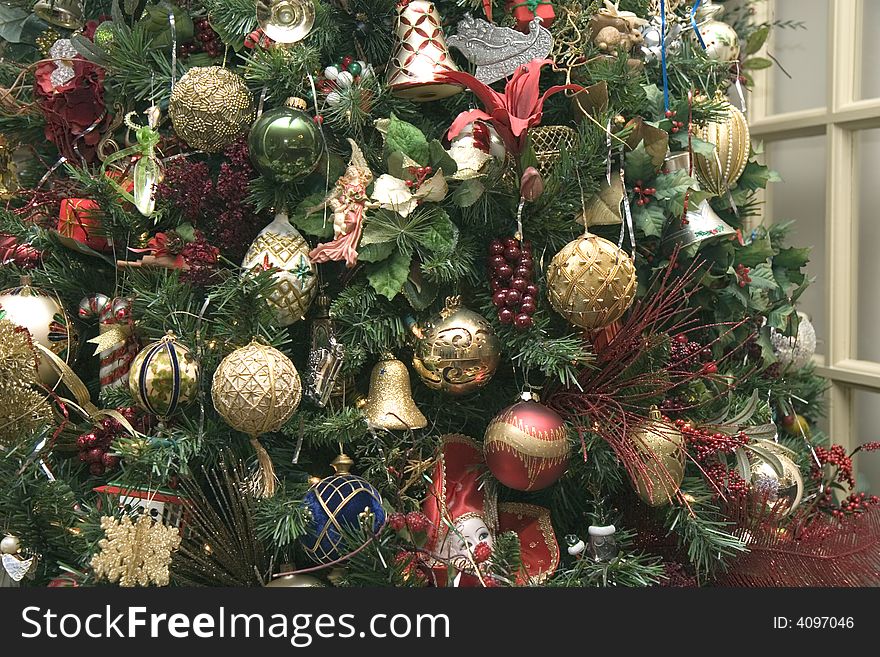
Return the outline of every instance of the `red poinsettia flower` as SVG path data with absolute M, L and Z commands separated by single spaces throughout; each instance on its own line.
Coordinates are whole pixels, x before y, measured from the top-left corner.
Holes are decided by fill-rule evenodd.
M 486 110 L 470 110 L 459 114 L 450 127 L 447 137 L 452 139 L 466 126 L 478 120 L 485 120 L 492 123 L 510 151 L 518 155 L 524 147 L 528 129 L 541 123 L 543 105 L 547 98 L 561 91 L 569 90 L 580 91 L 583 87 L 573 84 L 551 86 L 542 96 L 539 89 L 541 68 L 553 61 L 548 59 L 540 60 L 536 59 L 517 68 L 506 84 L 503 94 L 496 91 L 468 73 L 457 71 L 444 71 L 438 74 L 439 81 L 465 86 L 476 94 Z

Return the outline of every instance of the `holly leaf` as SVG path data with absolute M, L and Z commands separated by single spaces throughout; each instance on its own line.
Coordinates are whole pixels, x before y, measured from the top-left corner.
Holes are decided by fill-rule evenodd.
M 758 265 L 767 261 L 774 253 L 772 245 L 768 237 L 766 235 L 756 238 L 745 246 L 737 250 L 735 256 L 735 263 L 754 268 Z
M 434 139 L 429 144 L 429 162 L 434 171 L 442 170 L 447 177 L 450 177 L 458 171 L 458 166 L 456 162 L 443 147 L 438 140 Z
M 647 84 L 642 86 L 650 107 L 654 114 L 663 114 L 664 101 L 663 100 L 663 93 L 656 84 Z
M 763 262 L 751 268 L 748 276 L 752 279 L 748 286 L 752 289 L 777 289 L 778 286 L 769 263 Z
M 752 57 L 745 60 L 742 65 L 743 68 L 751 70 L 759 70 L 768 68 L 772 66 L 772 62 L 770 59 L 762 57 Z
M 19 43 L 24 29 L 24 24 L 32 14 L 28 11 L 20 7 L 11 6 L 7 4 L 0 4 L 0 38 L 11 43 Z
M 774 309 L 767 316 L 768 325 L 771 327 L 781 331 L 785 330 L 791 316 L 795 311 L 794 307 L 788 304 L 782 306 Z
M 686 171 L 682 170 L 678 170 L 668 174 L 661 174 L 657 176 L 654 182 L 654 186 L 656 190 L 655 199 L 659 201 L 666 201 L 678 197 L 683 198 L 688 189 L 696 186 L 696 180 L 690 177 Z
M 361 244 L 358 248 L 358 261 L 371 263 L 381 261 L 387 259 L 395 249 L 396 245 L 394 242 L 385 242 L 381 243 Z
M 651 155 L 646 149 L 642 142 L 636 148 L 628 152 L 625 157 L 626 165 L 626 176 L 627 180 L 633 183 L 637 181 L 647 182 L 653 178 L 657 168 L 654 164 Z
M 750 34 L 747 40 L 745 51 L 746 55 L 751 55 L 757 53 L 765 43 L 770 33 L 770 25 L 764 25 Z
M 779 182 L 782 180 L 778 173 L 772 170 L 768 167 L 760 164 L 755 161 L 750 161 L 745 168 L 737 183 L 737 188 L 752 191 L 765 188 L 769 182 Z
M 291 223 L 304 233 L 323 239 L 332 237 L 334 233 L 332 213 L 328 211 L 326 217 L 323 210 L 324 195 L 316 192 L 302 200 L 290 215 Z
M 428 164 L 430 152 L 430 147 L 424 133 L 412 124 L 399 119 L 392 113 L 387 125 L 387 132 L 385 136 L 385 153 L 389 154 L 395 151 L 400 151 L 422 165 Z
M 439 211 L 436 215 L 431 223 L 425 230 L 420 232 L 418 237 L 418 241 L 420 245 L 436 253 L 443 252 L 451 253 L 458 241 L 459 232 L 457 228 L 445 212 Z
M 477 178 L 472 178 L 463 181 L 455 190 L 452 195 L 452 199 L 460 208 L 469 207 L 478 201 L 485 191 L 485 187 L 481 181 Z
M 782 249 L 774 256 L 773 261 L 774 266 L 798 270 L 805 266 L 809 262 L 811 249 L 810 247 L 800 248 L 791 247 Z
M 369 282 L 376 292 L 390 300 L 394 299 L 401 291 L 409 275 L 412 256 L 397 249 L 387 259 L 380 263 L 369 265 L 367 276 Z
M 636 227 L 640 230 L 647 236 L 661 237 L 666 221 L 666 216 L 660 206 L 654 203 L 650 203 L 642 206 L 636 206 L 633 210 L 633 219 Z

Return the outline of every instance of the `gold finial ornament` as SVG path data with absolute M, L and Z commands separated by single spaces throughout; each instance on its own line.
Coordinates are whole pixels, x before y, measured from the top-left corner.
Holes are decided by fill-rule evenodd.
M 68 30 L 77 30 L 82 28 L 84 24 L 83 5 L 83 0 L 39 0 L 33 7 L 34 14 L 48 24 Z
M 593 330 L 605 327 L 620 318 L 633 302 L 637 284 L 635 267 L 629 255 L 610 241 L 592 234 L 587 234 L 568 244 L 553 257 L 547 272 L 548 296 L 551 306 L 569 322 L 586 330 Z
M 307 36 L 313 28 L 316 14 L 313 0 L 257 0 L 256 7 L 256 13 L 258 24 L 267 37 L 281 44 L 290 44 L 299 42 Z
M 409 371 L 404 363 L 390 355 L 387 355 L 374 366 L 371 375 L 369 393 L 362 406 L 362 410 L 371 426 L 388 430 L 420 429 L 427 426 L 427 420 L 418 408 L 412 398 Z

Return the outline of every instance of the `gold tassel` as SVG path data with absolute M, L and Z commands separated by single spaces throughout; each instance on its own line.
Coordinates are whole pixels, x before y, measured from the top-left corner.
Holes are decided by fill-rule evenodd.
M 273 464 L 268 453 L 256 437 L 251 437 L 250 442 L 257 455 L 263 485 L 262 490 L 262 497 L 271 497 L 275 494 L 276 481 L 276 477 Z

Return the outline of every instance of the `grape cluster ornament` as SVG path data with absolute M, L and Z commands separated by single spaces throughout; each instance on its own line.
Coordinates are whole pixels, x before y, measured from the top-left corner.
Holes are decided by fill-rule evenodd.
M 533 281 L 534 265 L 529 241 L 521 241 L 509 236 L 506 240 L 494 239 L 489 246 L 489 259 L 490 283 L 493 294 L 493 303 L 498 309 L 498 319 L 504 324 L 512 324 L 519 330 L 525 330 L 531 327 L 533 323 L 532 316 L 536 310 L 538 287 Z

